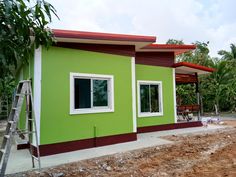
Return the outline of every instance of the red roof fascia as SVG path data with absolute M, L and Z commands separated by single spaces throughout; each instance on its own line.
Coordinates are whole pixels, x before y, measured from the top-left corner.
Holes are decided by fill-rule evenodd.
M 143 49 L 183 49 L 192 50 L 196 49 L 196 45 L 185 45 L 169 44 L 151 44 L 142 48 Z
M 192 68 L 201 70 L 209 72 L 213 72 L 216 70 L 214 68 L 210 68 L 205 66 L 199 65 L 193 63 L 185 62 L 178 62 L 180 63 L 176 63 L 172 66 L 175 67 L 179 67 L 183 66 Z
M 142 48 L 143 49 L 152 49 L 150 50 L 154 49 L 152 50 L 159 49 L 168 50 L 172 51 L 173 49 L 173 53 L 174 51 L 175 55 L 178 55 L 188 51 L 196 49 L 196 46 L 194 45 L 185 45 L 169 44 L 151 44 Z
M 54 32 L 55 37 L 68 38 L 86 39 L 97 40 L 105 40 L 122 41 L 126 41 L 143 42 L 156 42 L 156 37 L 154 36 L 148 36 L 134 35 L 116 34 L 107 33 L 93 32 L 77 31 L 67 30 L 53 29 L 53 34 Z

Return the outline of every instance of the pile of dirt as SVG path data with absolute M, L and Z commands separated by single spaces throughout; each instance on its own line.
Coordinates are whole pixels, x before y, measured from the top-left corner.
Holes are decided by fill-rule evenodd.
M 88 176 L 102 176 L 109 177 L 114 176 L 121 177 L 128 176 L 132 177 L 147 176 L 172 176 L 177 177 L 188 176 L 215 176 L 213 177 L 222 176 L 236 176 L 236 128 L 229 128 L 220 130 L 210 133 L 198 135 L 187 135 L 163 137 L 167 139 L 176 142 L 172 145 L 167 145 L 143 149 L 97 158 L 67 164 L 45 169 L 39 173 L 32 171 L 8 176 L 19 176 L 36 177 L 40 176 L 51 177 L 60 177 L 79 176 L 83 177 Z

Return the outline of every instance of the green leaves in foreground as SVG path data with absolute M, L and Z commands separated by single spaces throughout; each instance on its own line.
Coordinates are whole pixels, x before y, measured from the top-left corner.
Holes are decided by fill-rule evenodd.
M 30 0 L 0 0 L 0 84 L 0 88 L 3 88 L 4 79 L 8 78 L 10 74 L 13 77 L 13 73 L 19 65 L 21 63 L 29 62 L 28 61 L 33 55 L 34 47 L 38 48 L 39 45 L 43 45 L 48 48 L 54 41 L 53 36 L 51 30 L 47 26 L 52 20 L 52 15 L 55 15 L 57 17 L 55 8 L 49 3 L 43 0 L 32 1 Z
M 39 45 L 43 45 L 48 48 L 53 42 L 53 38 L 52 33 L 47 27 L 48 23 L 50 23 L 52 19 L 51 14 L 56 15 L 56 11 L 52 5 L 48 3 L 43 0 L 37 0 L 35 4 L 31 5 L 34 1 L 14 0 L 1 0 L 0 3 L 0 67 L 1 77 L 9 72 L 15 69 L 20 62 L 27 62 L 30 57 L 32 56 L 34 47 L 38 47 Z

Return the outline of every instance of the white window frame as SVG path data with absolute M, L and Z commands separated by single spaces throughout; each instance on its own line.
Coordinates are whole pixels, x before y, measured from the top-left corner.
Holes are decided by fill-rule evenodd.
M 70 73 L 70 114 L 82 114 L 97 113 L 114 112 L 114 76 L 112 75 L 104 75 L 96 74 L 78 73 Z M 94 79 L 99 80 L 108 80 L 108 106 L 100 106 L 102 107 L 96 106 L 98 107 L 85 108 L 75 109 L 74 106 L 74 100 L 75 102 L 74 95 L 74 82 L 75 78 L 90 79 L 91 79 L 91 93 L 92 95 L 93 84 L 92 80 Z M 93 102 L 93 96 L 91 96 L 91 102 Z
M 163 102 L 162 85 L 162 81 L 154 81 L 142 80 L 138 80 L 137 83 L 137 90 L 138 106 L 138 117 L 150 117 L 159 116 L 163 116 Z M 161 111 L 157 112 L 153 112 L 155 113 L 149 112 L 141 112 L 141 102 L 140 98 L 141 100 L 140 91 L 140 85 L 146 85 L 144 84 L 148 85 L 152 84 L 154 85 L 158 85 L 159 101 L 159 110 Z

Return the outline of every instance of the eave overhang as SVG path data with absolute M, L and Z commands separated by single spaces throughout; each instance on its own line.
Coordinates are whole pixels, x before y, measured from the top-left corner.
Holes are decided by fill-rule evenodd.
M 190 51 L 196 49 L 196 46 L 194 45 L 183 45 L 167 44 L 151 44 L 149 45 L 148 45 L 138 50 L 138 51 L 143 52 L 174 52 L 176 56 L 177 55 Z
M 200 65 L 192 63 L 186 62 L 178 62 L 180 63 L 176 63 L 172 66 L 176 68 L 175 71 L 176 73 L 183 74 L 193 74 L 197 73 L 199 75 L 211 73 L 215 71 L 215 69 Z
M 73 43 L 102 44 L 122 45 L 131 45 L 135 46 L 136 51 L 137 50 L 152 43 L 156 42 L 156 37 L 154 36 L 131 35 L 106 33 L 94 32 L 77 31 L 65 30 L 55 29 L 54 28 L 53 33 L 56 39 L 56 41 L 60 42 Z

